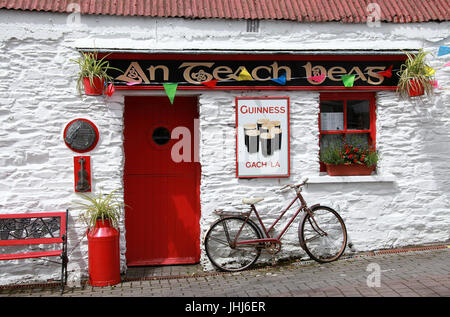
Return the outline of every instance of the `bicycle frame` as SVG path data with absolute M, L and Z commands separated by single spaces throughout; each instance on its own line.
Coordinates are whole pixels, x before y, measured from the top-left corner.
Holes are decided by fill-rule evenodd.
M 300 190 L 296 190 L 296 197 L 292 201 L 272 224 L 268 230 L 267 230 L 258 213 L 255 206 L 251 204 L 251 210 L 246 217 L 243 224 L 237 234 L 232 244 L 233 246 L 240 245 L 270 242 L 280 243 L 281 238 L 301 211 L 304 210 L 310 214 L 309 208 L 307 208 L 306 202 L 300 193 Z M 253 210 L 263 230 L 266 237 L 262 239 L 250 240 L 244 240 L 237 242 L 238 237 L 239 238 L 241 231 L 250 217 Z M 301 205 L 280 233 L 276 238 L 270 238 L 270 232 L 279 221 L 297 200 L 300 200 Z

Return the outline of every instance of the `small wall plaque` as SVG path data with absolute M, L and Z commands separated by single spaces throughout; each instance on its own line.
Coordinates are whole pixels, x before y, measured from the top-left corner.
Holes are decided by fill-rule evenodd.
M 74 168 L 75 192 L 91 192 L 91 171 L 90 156 L 74 156 Z
M 90 151 L 95 148 L 99 138 L 99 133 L 97 127 L 90 121 L 86 119 L 79 118 L 71 121 L 67 125 L 64 131 L 64 140 L 66 145 L 72 150 L 79 153 L 82 153 Z

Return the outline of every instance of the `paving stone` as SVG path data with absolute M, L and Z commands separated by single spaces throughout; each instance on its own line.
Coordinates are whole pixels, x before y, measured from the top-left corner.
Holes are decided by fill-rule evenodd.
M 277 297 L 358 297 L 362 296 L 373 297 L 430 297 L 441 296 L 450 297 L 450 248 L 438 250 L 387 254 L 344 259 L 324 265 L 313 263 L 302 265 L 295 263 L 282 266 L 268 267 L 236 273 L 203 272 L 198 270 L 198 266 L 150 268 L 130 272 L 122 283 L 111 287 L 93 287 L 86 284 L 76 288 L 67 287 L 63 297 L 116 296 L 138 297 L 143 296 L 174 297 L 249 297 Z M 0 289 L 0 297 L 43 297 L 60 296 L 58 287 L 53 287 L 4 288 Z M 380 287 L 368 287 L 367 280 L 371 272 L 365 271 L 370 263 L 380 264 Z

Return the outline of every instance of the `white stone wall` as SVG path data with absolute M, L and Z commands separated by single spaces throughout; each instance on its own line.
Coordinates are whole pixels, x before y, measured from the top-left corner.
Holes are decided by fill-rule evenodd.
M 112 98 L 78 96 L 76 89 L 77 66 L 69 60 L 78 57 L 77 47 L 156 50 L 207 49 L 275 50 L 394 49 L 425 49 L 436 53 L 439 45 L 449 45 L 450 23 L 437 23 L 398 25 L 383 25 L 379 28 L 335 23 L 300 24 L 291 22 L 262 21 L 260 33 L 247 33 L 245 21 L 163 19 L 98 16 L 81 16 L 81 25 L 69 23 L 68 15 L 0 10 L 0 213 L 57 211 L 71 208 L 69 223 L 69 283 L 75 283 L 88 275 L 86 226 L 80 222 L 75 202 L 81 200 L 73 191 L 73 153 L 65 146 L 62 136 L 65 125 L 74 118 L 83 117 L 93 121 L 100 130 L 100 142 L 91 153 L 94 191 L 109 191 L 122 186 L 123 152 L 123 93 L 116 93 Z M 339 177 L 328 183 L 319 177 L 318 150 L 318 110 L 319 94 L 315 92 L 243 91 L 206 91 L 199 93 L 200 124 L 201 132 L 200 156 L 202 167 L 201 190 L 201 237 L 216 218 L 211 212 L 218 207 L 242 209 L 241 199 L 248 196 L 266 196 L 258 208 L 267 223 L 275 218 L 278 208 L 291 199 L 289 194 L 278 195 L 273 191 L 286 182 L 297 182 L 308 176 L 313 182 L 303 191 L 309 204 L 320 203 L 335 207 L 345 219 L 351 241 L 359 251 L 445 241 L 449 241 L 450 133 L 449 90 L 437 90 L 435 96 L 421 102 L 400 100 L 393 91 L 377 93 L 377 146 L 381 153 L 378 178 L 363 182 L 354 178 L 349 182 L 340 182 Z M 288 96 L 290 100 L 291 146 L 291 177 L 287 179 L 236 179 L 235 174 L 234 102 L 236 96 Z M 0 284 L 39 282 L 59 278 L 59 266 L 36 260 L 21 260 L 0 262 Z M 437 69 L 436 76 L 443 87 L 450 88 L 450 67 L 438 69 L 448 61 L 448 55 L 443 57 L 429 56 L 430 64 Z M 297 242 L 297 223 L 286 234 L 285 247 L 279 257 L 304 255 Z M 121 223 L 121 269 L 126 270 L 124 228 Z M 201 261 L 206 270 L 212 268 L 203 254 Z M 135 94 L 164 94 L 160 92 L 140 92 Z

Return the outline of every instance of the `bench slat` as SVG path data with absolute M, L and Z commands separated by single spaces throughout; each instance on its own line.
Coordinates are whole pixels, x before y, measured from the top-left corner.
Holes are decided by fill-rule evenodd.
M 30 239 L 26 239 L 6 240 L 0 240 L 0 246 L 5 246 L 22 245 L 43 244 L 63 243 L 64 242 L 62 238 L 61 237 L 58 237 L 54 238 L 48 238 Z
M 63 250 L 57 250 L 53 251 L 42 251 L 26 253 L 6 254 L 0 254 L 0 260 L 8 260 L 19 259 L 32 258 L 41 257 L 60 256 Z

